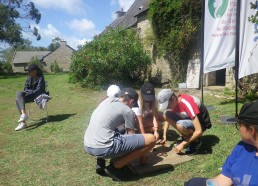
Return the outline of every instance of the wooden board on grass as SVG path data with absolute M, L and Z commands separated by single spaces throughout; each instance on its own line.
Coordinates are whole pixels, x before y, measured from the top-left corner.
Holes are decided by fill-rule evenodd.
M 145 174 L 170 168 L 172 168 L 176 165 L 179 164 L 192 160 L 193 158 L 189 156 L 185 155 L 178 155 L 172 147 L 168 147 L 160 145 L 156 145 L 153 149 L 152 151 L 145 155 L 149 158 L 148 163 L 147 165 L 139 165 L 139 160 L 136 160 L 131 163 L 132 171 L 138 174 Z

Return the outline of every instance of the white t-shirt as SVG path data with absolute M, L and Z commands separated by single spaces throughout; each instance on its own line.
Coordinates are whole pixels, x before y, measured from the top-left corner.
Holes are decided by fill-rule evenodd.
M 143 116 L 143 115 L 142 111 L 140 107 L 141 104 L 138 99 L 138 103 L 139 107 L 133 107 L 132 109 L 134 112 L 136 116 Z M 153 112 L 151 107 L 147 104 L 145 104 L 145 111 L 144 116 L 150 116 L 148 115 L 153 113 Z M 155 108 L 158 109 L 158 102 L 156 98 L 155 101 Z

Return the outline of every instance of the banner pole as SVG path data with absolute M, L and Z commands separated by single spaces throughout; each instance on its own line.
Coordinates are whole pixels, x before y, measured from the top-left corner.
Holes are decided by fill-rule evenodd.
M 203 90 L 203 83 L 204 85 L 203 80 L 204 78 L 203 77 L 204 73 L 203 75 L 204 69 L 204 27 L 205 21 L 204 23 L 205 15 L 205 0 L 202 0 L 202 8 L 201 23 L 201 57 L 200 62 L 201 66 L 200 73 L 200 79 L 201 93 L 201 97 L 202 103 L 204 102 L 203 93 L 204 95 Z
M 235 90 L 235 117 L 238 117 L 238 85 L 239 69 L 239 50 L 240 34 L 240 14 L 241 4 L 241 0 L 237 0 L 237 4 L 236 21 L 236 42 L 235 59 Z

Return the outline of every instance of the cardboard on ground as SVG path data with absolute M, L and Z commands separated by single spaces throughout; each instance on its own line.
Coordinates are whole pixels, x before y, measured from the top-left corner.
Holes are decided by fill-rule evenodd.
M 145 174 L 150 173 L 161 170 L 165 169 L 172 168 L 176 165 L 179 164 L 192 160 L 193 158 L 189 156 L 185 155 L 178 155 L 172 147 L 172 145 L 168 147 L 160 145 L 156 145 L 153 149 L 152 151 L 145 155 L 149 158 L 148 163 L 147 165 L 139 165 L 139 160 L 136 160 L 131 163 L 131 166 L 134 172 L 138 174 Z

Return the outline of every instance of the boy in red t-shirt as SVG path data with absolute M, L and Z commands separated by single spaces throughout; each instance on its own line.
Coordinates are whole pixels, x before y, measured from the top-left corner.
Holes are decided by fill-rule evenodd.
M 211 124 L 209 114 L 206 108 L 200 101 L 197 97 L 189 95 L 183 94 L 176 96 L 172 90 L 168 89 L 164 89 L 159 92 L 157 99 L 159 103 L 159 109 L 167 109 L 163 114 L 163 118 L 167 123 L 164 128 L 164 139 L 161 143 L 165 143 L 166 139 L 166 135 L 168 128 L 169 124 L 173 126 L 182 136 L 182 140 L 176 147 L 176 152 L 180 154 L 184 147 L 188 147 L 185 154 L 196 154 L 199 149 L 201 145 L 200 137 L 207 128 L 211 128 Z

